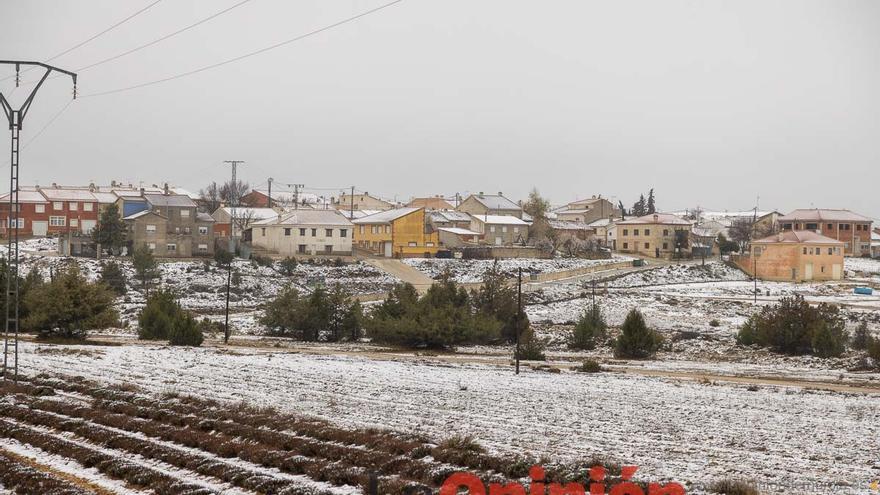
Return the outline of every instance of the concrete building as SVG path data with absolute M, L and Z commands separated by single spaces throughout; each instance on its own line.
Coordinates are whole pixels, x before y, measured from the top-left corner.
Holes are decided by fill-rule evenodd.
M 688 255 L 690 251 L 690 238 L 691 223 L 675 215 L 666 213 L 656 213 L 617 222 L 617 249 L 625 253 L 638 254 L 649 257 L 666 258 Z
M 483 216 L 487 215 L 504 216 L 511 216 L 522 219 L 523 215 L 521 206 L 507 198 L 500 192 L 496 195 L 488 195 L 481 193 L 469 195 L 456 209 L 457 211 L 467 213 L 474 216 Z
M 214 229 L 215 236 L 224 237 L 230 237 L 233 214 L 234 213 L 236 219 L 235 232 L 237 237 L 239 236 L 253 224 L 260 221 L 277 218 L 278 214 L 284 211 L 280 208 L 269 208 L 249 207 L 241 206 L 233 208 L 228 206 L 217 208 L 211 215 L 215 222 Z
M 506 246 L 518 244 L 525 244 L 528 240 L 529 236 L 528 229 L 529 224 L 520 218 L 510 215 L 472 215 L 471 228 L 468 230 L 478 232 L 482 235 L 484 243 L 499 246 Z
M 145 206 L 142 210 L 123 216 L 123 221 L 127 224 L 129 246 L 132 250 L 144 244 L 159 257 L 192 257 L 213 255 L 214 247 L 213 218 L 209 215 L 197 211 L 196 203 L 187 196 L 168 193 L 169 194 L 143 194 Z
M 403 258 L 410 257 L 433 257 L 439 248 L 439 237 L 437 232 L 430 232 L 425 221 L 425 208 L 415 208 L 405 207 L 378 213 L 353 220 L 355 227 L 354 241 L 357 247 L 385 257 Z
M 390 202 L 369 194 L 368 192 L 360 194 L 354 194 L 353 196 L 348 193 L 344 193 L 337 199 L 333 205 L 336 209 L 349 211 L 354 210 L 377 210 L 382 211 L 394 209 L 394 205 Z
M 405 206 L 410 207 L 421 207 L 428 211 L 443 210 L 452 210 L 455 208 L 441 196 L 433 196 L 435 197 L 414 198 Z
M 437 230 L 439 237 L 440 245 L 445 248 L 449 249 L 470 246 L 474 246 L 478 245 L 481 237 L 481 233 L 464 228 L 452 227 L 442 227 Z
M 838 240 L 844 243 L 844 254 L 850 256 L 866 256 L 870 255 L 872 219 L 868 218 L 845 209 L 798 209 L 778 218 L 781 230 L 786 231 L 797 230 L 806 230 L 815 232 L 827 237 Z
M 611 202 L 599 195 L 591 198 L 576 201 L 569 203 L 563 207 L 555 210 L 553 212 L 558 220 L 584 223 L 588 224 L 601 219 L 614 218 L 620 218 L 620 212 Z
M 250 227 L 250 241 L 254 247 L 264 249 L 270 253 L 284 256 L 311 255 L 346 256 L 351 255 L 354 225 L 338 211 L 332 209 L 324 210 L 303 209 L 279 213 L 274 217 L 254 222 Z
M 432 211 L 427 213 L 428 224 L 434 229 L 447 228 L 454 228 L 469 229 L 471 225 L 471 216 L 467 213 L 451 210 L 443 210 L 439 211 Z
M 603 218 L 590 223 L 589 227 L 593 229 L 599 245 L 614 250 L 618 249 L 616 241 L 617 237 L 617 220 L 607 218 Z
M 749 274 L 763 280 L 803 282 L 804 281 L 818 281 L 839 280 L 843 278 L 844 242 L 824 236 L 813 231 L 788 230 L 752 242 L 751 252 L 745 256 L 737 256 L 731 257 L 739 267 Z

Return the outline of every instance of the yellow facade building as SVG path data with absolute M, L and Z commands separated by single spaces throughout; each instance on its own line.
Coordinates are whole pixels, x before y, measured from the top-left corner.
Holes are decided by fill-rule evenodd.
M 353 220 L 354 226 L 354 245 L 358 248 L 372 252 L 389 258 L 432 257 L 437 253 L 439 246 L 439 237 L 436 232 L 426 233 L 425 208 L 406 207 L 385 211 Z

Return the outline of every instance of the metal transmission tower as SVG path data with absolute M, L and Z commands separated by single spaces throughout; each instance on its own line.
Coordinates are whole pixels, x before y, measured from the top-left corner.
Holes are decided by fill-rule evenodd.
M 20 69 L 22 65 L 34 68 L 44 68 L 45 72 L 20 107 L 15 109 L 1 92 L 0 103 L 8 120 L 11 133 L 10 184 L 9 190 L 8 215 L 6 220 L 7 232 L 7 259 L 4 341 L 3 380 L 7 380 L 8 370 L 8 359 L 10 343 L 10 331 L 13 331 L 14 363 L 14 381 L 18 379 L 18 353 L 19 313 L 19 229 L 18 214 L 20 210 L 19 197 L 20 135 L 24 120 L 39 89 L 53 71 L 71 76 L 73 81 L 73 98 L 76 99 L 76 88 L 77 74 L 39 62 L 29 61 L 14 61 L 0 60 L 0 65 L 14 65 L 16 88 L 20 83 Z
M 230 195 L 229 199 L 231 208 L 230 235 L 230 252 L 233 252 L 236 212 L 236 208 L 240 200 L 238 192 L 237 171 L 238 164 L 244 164 L 245 162 L 241 160 L 225 160 L 224 163 L 231 165 L 231 181 L 229 191 Z

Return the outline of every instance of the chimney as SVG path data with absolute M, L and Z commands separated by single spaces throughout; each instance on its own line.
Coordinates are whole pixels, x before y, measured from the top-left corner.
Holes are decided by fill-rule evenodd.
M 592 199 L 596 199 L 596 195 L 594 195 L 596 194 L 592 195 Z
M 164 193 L 165 195 L 169 195 L 170 194 L 169 187 L 167 182 L 165 182 L 164 185 Z
M 653 216 L 653 220 L 656 224 L 659 220 L 659 216 L 658 214 L 654 214 Z
M 52 188 L 57 189 L 58 189 L 58 184 L 54 182 L 52 184 Z
M 96 191 L 96 187 L 93 181 L 89 185 L 89 190 L 90 192 L 94 192 Z
M 111 188 L 115 188 L 117 184 L 115 180 L 111 180 Z
M 503 196 L 503 192 L 499 191 L 498 194 L 498 196 Z
M 145 194 L 145 190 L 142 186 L 139 191 L 140 191 L 141 196 Z
M 484 194 L 483 190 L 482 192 L 481 190 L 479 193 L 479 196 L 483 196 Z

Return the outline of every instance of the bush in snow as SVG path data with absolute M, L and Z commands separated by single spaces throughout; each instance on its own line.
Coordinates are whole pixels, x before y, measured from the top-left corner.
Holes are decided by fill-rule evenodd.
M 775 352 L 790 354 L 813 354 L 823 357 L 839 356 L 843 352 L 847 337 L 844 320 L 840 317 L 838 306 L 822 303 L 815 307 L 810 306 L 801 295 L 790 297 L 782 298 L 777 305 L 763 307 L 760 312 L 754 315 L 741 327 L 737 337 L 738 342 L 743 345 L 756 345 L 769 348 Z
M 282 274 L 286 276 L 292 276 L 298 264 L 296 259 L 288 256 L 279 262 L 279 269 Z
M 869 331 L 868 326 L 866 321 L 862 321 L 853 333 L 851 340 L 851 348 L 858 350 L 867 350 L 869 347 L 873 339 Z
M 91 283 L 82 275 L 76 265 L 71 265 L 67 270 L 56 275 L 52 281 L 42 284 L 27 292 L 24 303 L 29 312 L 24 324 L 25 328 L 38 330 L 42 336 L 59 336 L 65 338 L 84 338 L 88 330 L 106 328 L 118 325 L 118 314 L 113 307 L 114 295 L 103 283 Z
M 501 271 L 496 260 L 492 267 L 484 273 L 482 283 L 479 289 L 471 292 L 470 298 L 475 310 L 486 317 L 493 318 L 501 324 L 501 335 L 509 343 L 514 343 L 518 327 L 521 334 L 529 324 L 527 315 L 523 311 L 517 316 L 517 294 L 515 288 L 509 284 L 507 278 Z M 448 272 L 441 274 L 441 280 L 451 279 L 451 274 Z
M 719 480 L 714 482 L 708 487 L 710 492 L 723 495 L 759 495 L 760 493 L 754 485 L 746 481 L 730 478 Z
M 590 359 L 586 359 L 580 367 L 576 368 L 576 371 L 588 373 L 596 373 L 604 371 L 603 367 L 596 360 Z
M 160 276 L 158 264 L 149 248 L 144 244 L 135 249 L 132 255 L 132 261 L 135 271 L 136 278 L 141 282 L 142 288 L 146 289 L 151 282 Z
M 214 259 L 216 263 L 220 266 L 225 268 L 229 266 L 232 262 L 234 258 L 234 254 L 225 249 L 218 247 L 214 253 Z
M 157 290 L 148 296 L 145 306 L 138 317 L 139 329 L 139 339 L 148 340 L 163 340 L 168 339 L 176 320 L 182 317 L 183 311 L 171 290 Z
M 251 260 L 256 266 L 269 267 L 273 266 L 273 261 L 270 257 L 257 254 L 251 254 Z
M 654 330 L 648 327 L 641 312 L 636 309 L 632 309 L 628 314 L 621 329 L 621 333 L 618 337 L 615 343 L 614 355 L 616 358 L 645 359 L 654 355 L 659 349 L 663 341 L 662 336 Z
M 376 308 L 365 322 L 367 333 L 375 342 L 419 348 L 445 348 L 453 345 L 487 343 L 498 341 L 502 323 L 475 310 L 465 289 L 457 287 L 450 279 L 446 278 L 430 287 L 425 295 L 420 298 L 411 284 L 399 284 L 394 287 L 386 300 Z
M 127 280 L 124 272 L 119 264 L 114 261 L 108 261 L 101 264 L 100 278 L 101 282 L 105 283 L 115 294 L 119 296 L 124 295 L 127 291 Z
M 880 339 L 871 339 L 867 349 L 869 357 L 871 357 L 876 367 L 880 369 Z
M 606 336 L 607 324 L 598 304 L 593 303 L 580 317 L 573 331 L 572 337 L 569 343 L 569 347 L 576 349 L 590 350 L 595 349 L 597 343 L 604 341 Z
M 201 326 L 189 313 L 181 313 L 173 322 L 169 334 L 169 344 L 175 346 L 201 346 L 204 339 Z
M 320 339 L 335 341 L 345 339 L 357 340 L 360 336 L 361 321 L 363 317 L 360 303 L 352 301 L 349 293 L 343 289 L 341 285 L 336 284 L 329 293 L 324 288 L 317 288 L 307 297 L 301 297 L 298 291 L 292 286 L 285 287 L 267 306 L 259 322 L 267 327 L 269 334 L 309 341 L 316 341 Z
M 535 335 L 534 331 L 530 327 L 521 334 L 518 352 L 513 353 L 518 355 L 519 359 L 537 361 L 544 361 L 546 358 L 544 351 L 546 347 L 546 343 L 541 339 Z

